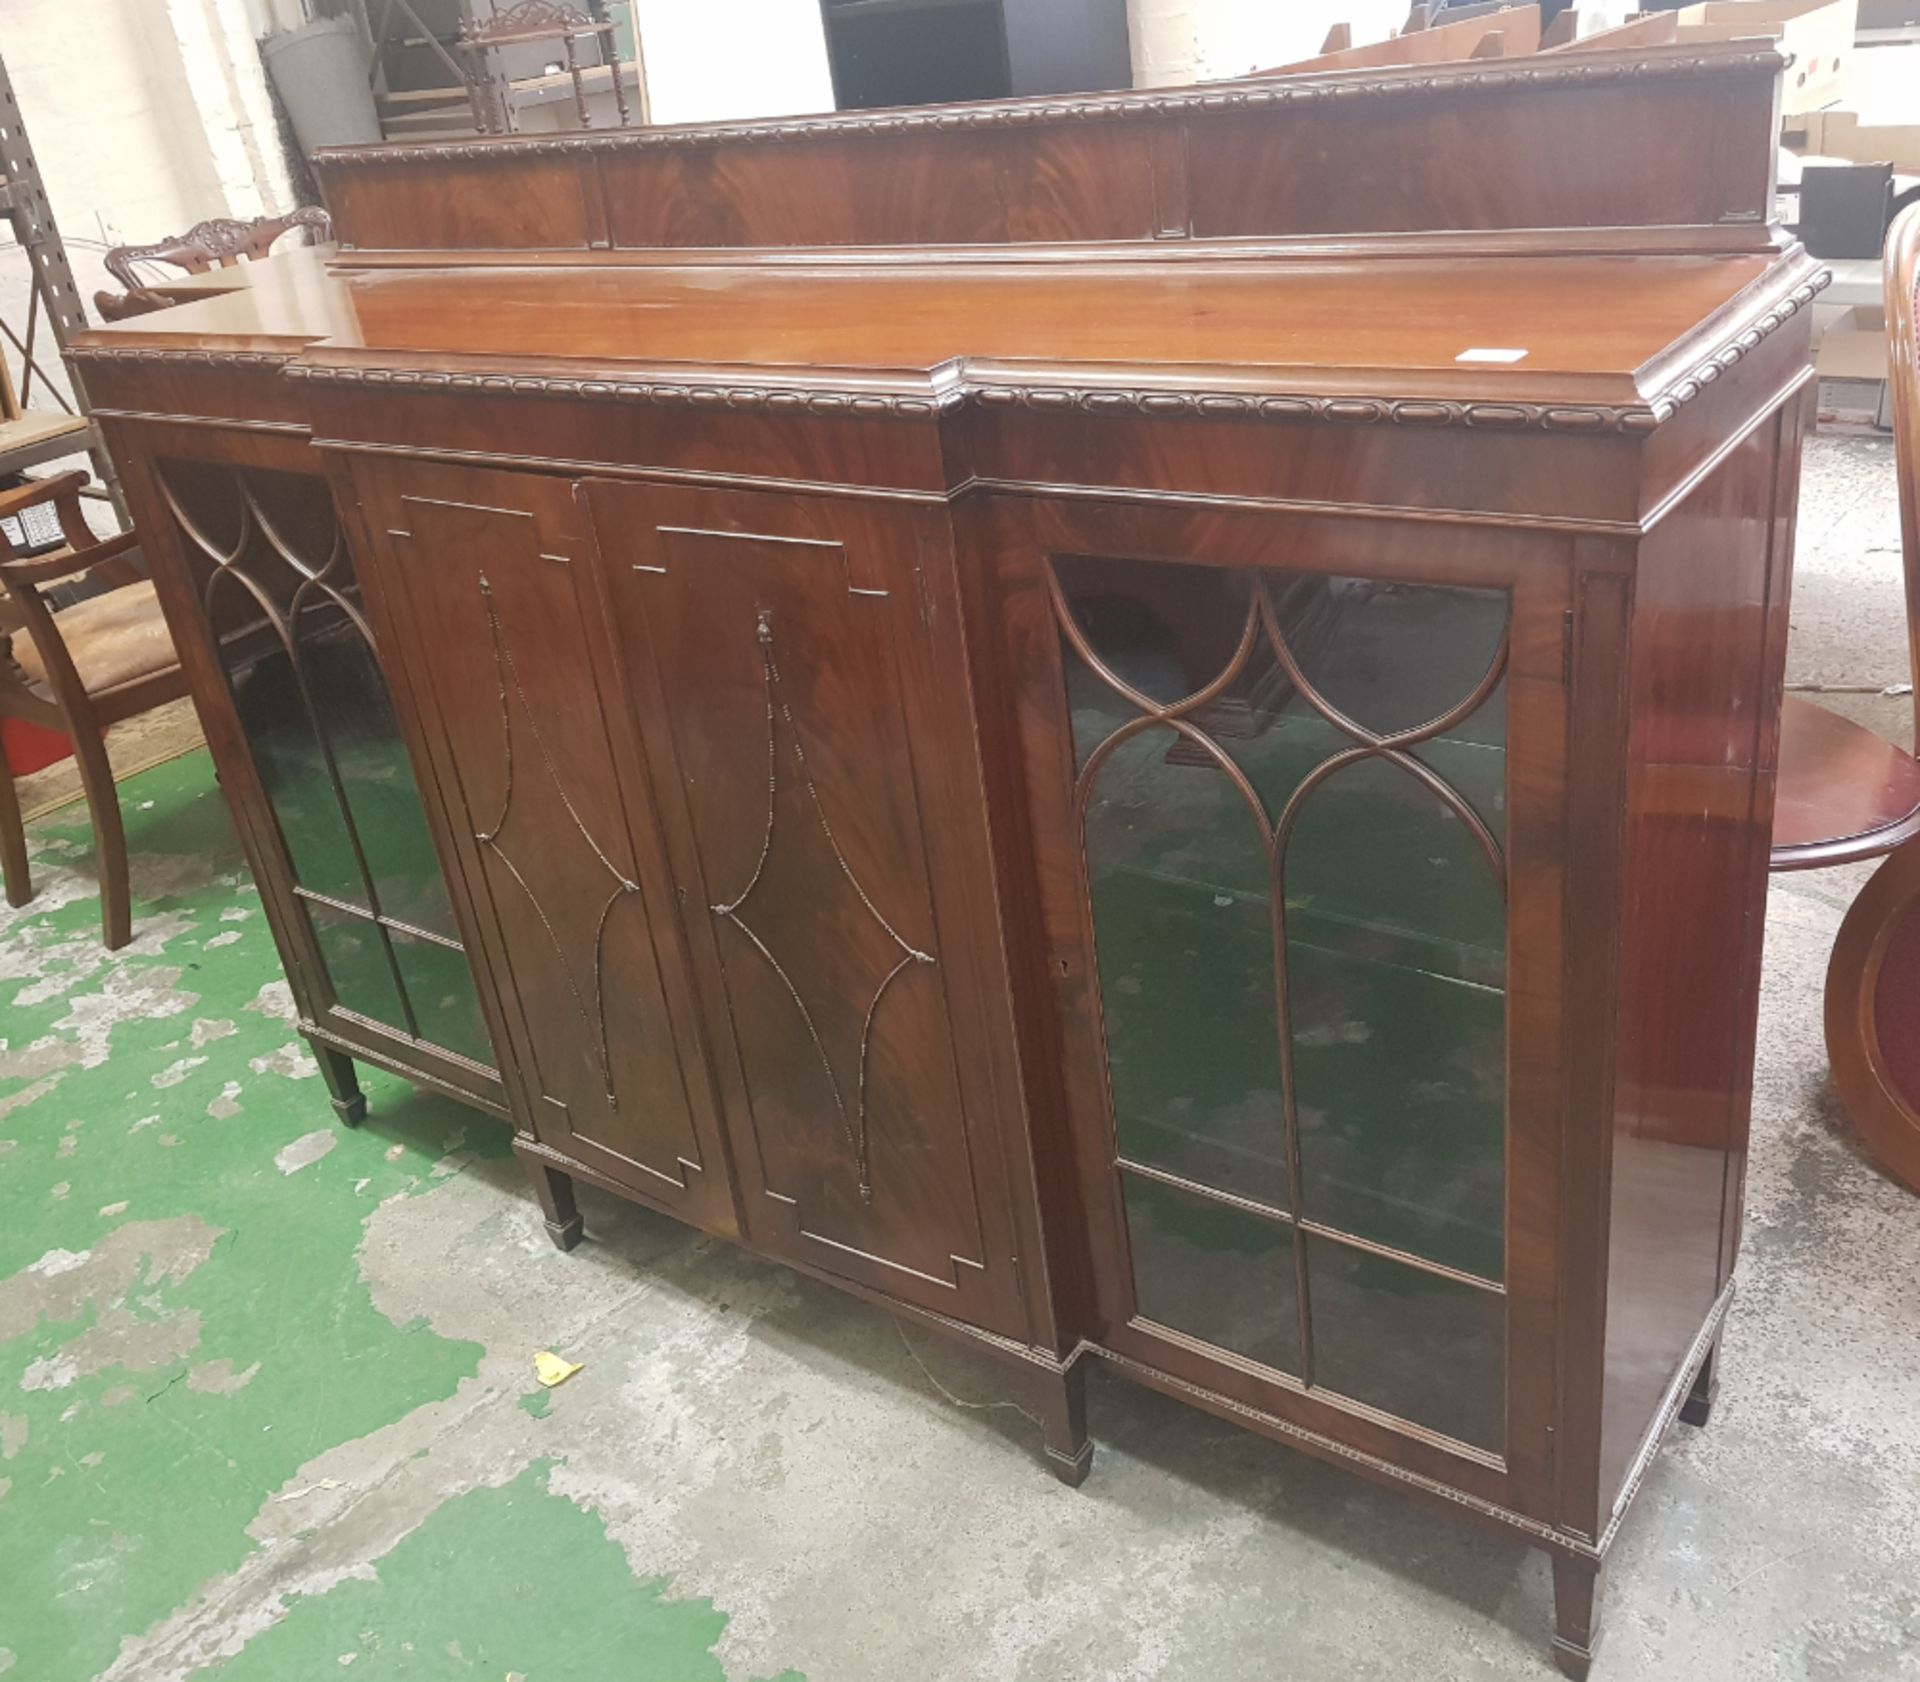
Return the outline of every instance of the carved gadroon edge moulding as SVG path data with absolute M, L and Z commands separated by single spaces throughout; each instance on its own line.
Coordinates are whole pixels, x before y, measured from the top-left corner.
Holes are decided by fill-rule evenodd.
M 489 374 L 305 364 L 290 353 L 88 345 L 68 353 L 77 361 L 275 369 L 286 379 L 324 384 L 535 397 L 792 414 L 925 418 L 973 404 L 988 408 L 1021 407 L 1050 412 L 1316 421 L 1349 424 L 1637 434 L 1649 432 L 1672 416 L 1813 299 L 1832 277 L 1823 269 L 1771 303 L 1764 313 L 1642 405 L 1622 406 L 1223 391 L 1017 383 L 1000 379 L 956 382 L 925 394 L 746 385 L 722 380 L 626 381 L 601 377 Z
M 496 4 L 491 15 L 483 20 L 468 16 L 461 21 L 461 39 L 486 46 L 497 38 L 510 38 L 522 32 L 549 30 L 592 30 L 595 21 L 582 9 L 552 0 L 519 0 L 504 7 Z
M 556 139 L 515 138 L 324 149 L 314 155 L 322 169 L 421 162 L 476 161 L 690 147 L 753 141 L 774 142 L 830 137 L 893 136 L 1193 114 L 1212 115 L 1368 99 L 1441 95 L 1452 91 L 1558 87 L 1653 77 L 1778 73 L 1791 61 L 1787 55 L 1767 49 L 1744 52 L 1488 69 L 1473 66 L 1367 77 L 1277 78 L 1269 83 L 1232 84 L 1188 92 L 1003 102 L 925 112 L 844 113 L 797 120 L 654 128 Z

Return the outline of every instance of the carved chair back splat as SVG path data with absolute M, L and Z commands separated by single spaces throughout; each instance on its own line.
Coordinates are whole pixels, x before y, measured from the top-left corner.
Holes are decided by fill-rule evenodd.
M 104 320 L 121 320 L 166 307 L 172 300 L 152 290 L 142 276 L 142 268 L 165 267 L 193 275 L 266 257 L 277 243 L 289 233 L 299 229 L 309 243 L 324 243 L 332 234 L 332 221 L 324 208 L 305 206 L 279 217 L 262 217 L 247 221 L 219 217 L 203 221 L 181 236 L 147 245 L 114 247 L 103 259 L 107 271 L 123 288 L 122 294 L 96 293 L 95 303 Z

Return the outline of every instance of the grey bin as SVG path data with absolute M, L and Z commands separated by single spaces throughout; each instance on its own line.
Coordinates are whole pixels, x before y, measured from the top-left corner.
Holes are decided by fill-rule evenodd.
M 375 143 L 383 138 L 361 42 L 352 20 L 345 18 L 324 18 L 262 39 L 261 49 L 268 71 L 288 113 L 302 152 L 309 155 L 321 146 Z

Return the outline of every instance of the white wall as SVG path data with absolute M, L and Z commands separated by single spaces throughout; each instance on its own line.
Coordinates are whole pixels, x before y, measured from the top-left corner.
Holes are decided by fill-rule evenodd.
M 1329 30 L 1338 22 L 1350 24 L 1354 45 L 1386 38 L 1404 22 L 1412 0 L 1128 0 L 1135 85 L 1165 85 L 1228 78 L 1317 55 Z
M 291 208 L 291 190 L 254 40 L 248 4 L 298 4 L 298 0 L 0 0 L 0 47 L 83 299 L 112 286 L 101 259 L 112 245 L 154 242 L 215 216 L 249 217 Z M 23 332 L 30 296 L 31 272 L 26 256 L 0 222 L 0 316 Z M 44 337 L 35 358 L 57 384 L 66 385 L 65 370 Z M 18 384 L 22 373 L 18 353 L 5 352 Z M 36 389 L 33 404 L 47 406 Z
M 832 111 L 834 102 L 819 0 L 637 0 L 634 9 L 640 34 L 653 121 L 664 124 Z
M 669 124 L 832 110 L 832 85 L 818 0 L 634 0 L 654 121 Z M 1335 22 L 1350 23 L 1355 44 L 1384 39 L 1404 22 L 1411 0 L 1128 0 L 1135 84 L 1162 85 L 1231 77 L 1313 56 Z M 290 4 L 293 0 L 247 0 L 252 5 Z
M 305 0 L 242 0 L 249 31 L 256 38 L 275 31 L 294 28 L 308 21 L 310 9 Z
M 166 0 L 182 65 L 192 94 L 200 128 L 228 215 L 246 218 L 290 209 L 290 178 L 257 41 L 261 23 L 274 28 L 272 4 L 262 7 L 257 0 Z
M 654 122 L 692 122 L 828 111 L 834 106 L 819 0 L 635 0 Z M 1404 22 L 1412 0 L 1128 0 L 1135 84 L 1162 85 L 1231 77 L 1313 56 L 1335 22 L 1349 22 L 1355 44 L 1386 38 Z M 293 0 L 247 0 L 252 5 L 290 4 Z
M 290 207 L 288 178 L 242 0 L 5 0 L 0 10 L 0 45 L 55 214 L 85 291 L 106 283 L 97 258 L 107 245 L 157 240 L 214 215 L 249 217 Z

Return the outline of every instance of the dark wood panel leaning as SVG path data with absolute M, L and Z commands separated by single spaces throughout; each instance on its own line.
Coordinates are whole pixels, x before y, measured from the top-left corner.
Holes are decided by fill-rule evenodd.
M 1516 1530 L 1554 1555 L 1560 1662 L 1577 1675 L 1592 1655 L 1601 1564 L 1674 1419 L 1706 1420 L 1737 1256 L 1810 304 L 1825 276 L 1768 218 L 1775 55 L 1744 49 L 1597 54 L 1565 67 L 1452 66 L 900 115 L 336 154 L 323 167 L 353 257 L 333 268 L 261 265 L 250 287 L 90 335 L 75 357 L 111 433 L 310 1035 L 505 1113 L 556 1243 L 581 1240 L 575 1181 L 605 1185 L 971 1343 L 1019 1376 L 1062 1478 L 1088 1474 L 1084 1376 L 1094 1361 L 1295 1447 Z M 422 959 L 468 976 L 468 1028 L 420 1012 Z M 364 808 L 375 764 L 419 792 L 406 814 Z

